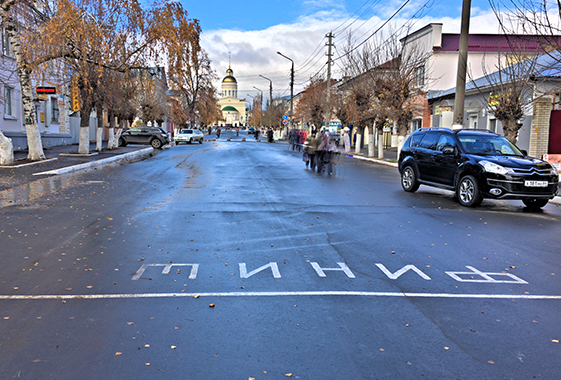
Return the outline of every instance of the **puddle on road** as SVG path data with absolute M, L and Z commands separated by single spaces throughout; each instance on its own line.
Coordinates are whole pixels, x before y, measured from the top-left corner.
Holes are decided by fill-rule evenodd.
M 8 190 L 0 191 L 0 208 L 15 205 L 28 205 L 33 202 L 44 196 L 69 187 L 91 183 L 102 183 L 106 181 L 78 181 L 75 176 L 70 176 L 58 175 L 37 180 Z

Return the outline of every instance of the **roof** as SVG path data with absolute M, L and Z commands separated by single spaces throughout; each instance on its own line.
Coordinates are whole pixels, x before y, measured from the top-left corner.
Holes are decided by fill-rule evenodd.
M 238 110 L 232 106 L 227 106 L 223 108 L 222 111 L 233 111 L 238 112 Z
M 552 37 L 547 37 L 536 35 L 515 35 L 493 34 L 469 34 L 468 51 L 473 52 L 497 52 L 501 51 L 524 52 L 543 52 L 543 45 L 547 43 Z M 455 52 L 459 51 L 460 34 L 442 34 L 442 44 L 440 48 L 435 48 L 434 51 L 442 51 Z M 561 35 L 556 38 L 561 42 Z
M 542 54 L 536 57 L 535 66 L 535 72 L 532 77 L 541 78 L 561 78 L 561 73 L 559 69 L 559 62 L 561 62 L 561 52 L 557 51 L 552 51 L 554 52 Z M 505 76 L 510 77 L 514 73 L 518 72 L 518 66 L 527 64 L 527 60 L 523 62 L 507 67 L 490 74 L 466 83 L 466 92 L 478 88 L 482 88 L 495 85 L 501 82 L 501 76 Z M 442 91 L 429 91 L 427 98 L 428 100 L 435 99 L 453 95 L 457 92 L 455 87 L 450 89 Z
M 230 82 L 237 83 L 237 80 L 232 76 L 229 75 L 225 77 L 222 82 L 224 83 L 226 82 Z

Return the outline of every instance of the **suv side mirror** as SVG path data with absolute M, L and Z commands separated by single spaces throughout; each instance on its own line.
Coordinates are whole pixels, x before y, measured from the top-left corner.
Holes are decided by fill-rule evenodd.
M 521 150 L 521 154 L 522 153 L 524 157 L 528 156 L 528 152 L 525 150 Z
M 443 148 L 443 150 L 442 151 L 444 155 L 454 155 L 455 153 L 455 147 L 451 147 L 450 146 Z

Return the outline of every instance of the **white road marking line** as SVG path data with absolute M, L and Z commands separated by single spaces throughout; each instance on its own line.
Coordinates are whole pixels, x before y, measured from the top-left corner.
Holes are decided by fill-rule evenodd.
M 389 292 L 347 291 L 283 291 L 279 292 L 211 292 L 189 293 L 148 293 L 126 294 L 95 294 L 73 295 L 0 295 L 0 300 L 39 300 L 43 299 L 48 300 L 85 299 L 121 299 L 144 298 L 161 298 L 192 297 L 196 296 L 203 297 L 272 297 L 295 296 L 348 296 L 371 297 L 392 297 L 415 298 L 438 298 L 461 299 L 511 299 L 534 300 L 561 300 L 561 295 L 520 295 L 498 294 L 461 294 L 439 293 L 411 293 Z

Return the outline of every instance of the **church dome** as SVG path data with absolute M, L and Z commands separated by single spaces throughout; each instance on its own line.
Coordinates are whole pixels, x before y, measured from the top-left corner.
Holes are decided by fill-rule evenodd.
M 237 83 L 237 81 L 233 76 L 229 75 L 227 76 L 223 79 L 222 83 Z

